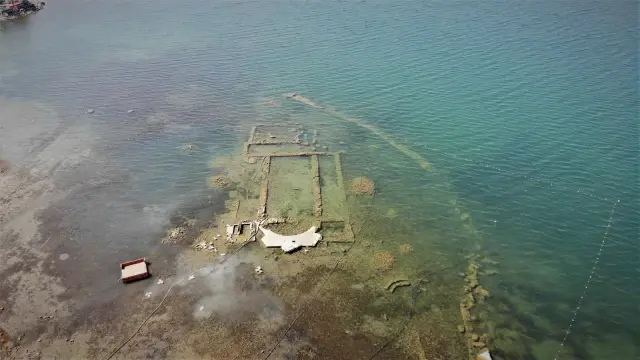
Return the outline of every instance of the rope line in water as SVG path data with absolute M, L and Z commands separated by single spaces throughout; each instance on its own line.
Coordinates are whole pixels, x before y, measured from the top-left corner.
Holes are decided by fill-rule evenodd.
M 158 305 L 154 309 L 144 320 L 129 338 L 126 340 L 108 356 L 105 360 L 110 360 L 127 344 L 137 335 L 142 328 L 148 321 L 161 307 L 171 291 L 175 286 L 187 280 L 189 276 L 194 275 L 204 270 L 211 268 L 211 266 L 206 266 L 195 271 L 189 275 L 178 280 L 171 285 Z M 218 264 L 221 264 L 227 260 L 232 255 L 236 253 L 250 243 L 255 234 L 243 243 L 240 247 L 233 251 L 218 262 Z
M 610 230 L 612 222 L 616 207 L 620 202 L 620 200 L 616 200 L 613 204 L 612 208 L 610 212 L 610 216 L 607 224 L 605 232 L 596 257 L 594 261 L 592 269 L 584 287 L 583 293 L 581 295 L 574 310 L 573 314 L 564 336 L 553 360 L 557 360 L 564 345 L 567 340 L 578 314 L 582 304 L 587 294 L 588 288 L 592 279 L 594 275 L 601 256 L 603 252 L 605 243 L 609 235 Z
M 505 170 L 495 165 L 485 163 L 453 154 L 423 145 L 422 146 L 426 149 L 452 159 L 458 160 L 474 164 L 488 169 L 492 169 L 502 174 L 516 178 L 523 178 L 530 181 L 564 190 L 574 192 L 589 197 L 608 202 L 613 201 L 610 198 L 596 195 L 590 192 L 582 190 L 577 187 L 570 187 L 567 185 L 563 185 L 563 182 L 559 181 L 554 182 L 547 180 L 542 180 L 529 175 L 518 173 L 511 171 Z

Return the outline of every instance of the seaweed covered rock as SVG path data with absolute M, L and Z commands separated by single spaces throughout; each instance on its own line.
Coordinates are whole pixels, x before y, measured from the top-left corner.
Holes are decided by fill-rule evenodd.
M 223 175 L 215 175 L 217 176 L 212 176 L 209 183 L 210 187 L 218 189 L 226 189 L 230 188 L 232 184 L 230 180 L 230 179 Z
M 473 291 L 481 297 L 484 298 L 489 297 L 490 294 L 488 290 L 487 290 L 481 286 L 479 286 Z
M 357 177 L 351 181 L 350 186 L 350 190 L 353 194 L 360 195 L 369 195 L 373 196 L 375 193 L 375 185 L 372 180 L 365 177 Z
M 413 248 L 411 244 L 408 244 L 404 243 L 406 244 L 401 244 L 399 247 L 399 252 L 402 254 L 408 254 L 412 252 L 413 252 Z
M 180 227 L 175 227 L 177 228 L 171 228 L 167 230 L 166 236 L 162 239 L 162 243 L 173 244 L 181 243 L 184 239 L 186 232 L 184 228 Z
M 378 252 L 374 254 L 373 259 L 373 266 L 376 270 L 381 271 L 387 271 L 392 269 L 395 265 L 396 260 L 394 256 L 390 252 L 386 251 L 381 251 L 383 252 Z
M 184 144 L 179 147 L 179 148 L 181 152 L 187 153 L 191 153 L 199 149 L 198 148 L 198 147 L 192 144 Z

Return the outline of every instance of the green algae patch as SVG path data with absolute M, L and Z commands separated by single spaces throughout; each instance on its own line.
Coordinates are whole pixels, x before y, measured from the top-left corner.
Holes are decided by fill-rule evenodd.
M 310 159 L 306 157 L 299 158 L 275 158 L 271 160 L 271 168 L 269 174 L 269 194 L 267 202 L 267 217 L 290 218 L 314 217 L 314 193 L 312 187 L 312 172 Z

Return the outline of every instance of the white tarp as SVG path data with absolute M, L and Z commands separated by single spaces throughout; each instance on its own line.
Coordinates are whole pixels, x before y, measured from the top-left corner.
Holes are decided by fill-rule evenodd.
M 315 246 L 322 239 L 322 235 L 317 233 L 317 228 L 313 226 L 305 232 L 300 234 L 288 236 L 278 234 L 261 226 L 258 227 L 264 235 L 261 240 L 266 247 L 279 247 L 286 252 L 291 252 L 303 246 L 307 247 L 310 246 Z

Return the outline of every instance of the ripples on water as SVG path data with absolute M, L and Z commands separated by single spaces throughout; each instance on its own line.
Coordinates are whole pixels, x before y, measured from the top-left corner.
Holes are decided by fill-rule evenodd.
M 179 202 L 181 194 L 200 192 L 207 176 L 210 157 L 232 153 L 257 117 L 256 98 L 279 96 L 282 92 L 299 91 L 334 107 L 346 115 L 369 121 L 426 157 L 436 170 L 428 174 L 363 129 L 326 118 L 347 131 L 352 153 L 345 158 L 354 175 L 365 171 L 381 185 L 380 202 L 400 207 L 416 234 L 428 226 L 447 236 L 467 238 L 448 250 L 479 243 L 498 261 L 501 274 L 487 281 L 493 295 L 487 309 L 496 329 L 495 347 L 506 358 L 553 359 L 582 291 L 603 236 L 613 200 L 621 199 L 595 277 L 560 358 L 601 359 L 631 359 L 638 354 L 637 308 L 638 231 L 637 112 L 635 9 L 633 2 L 553 2 L 510 4 L 495 2 L 319 2 L 313 1 L 239 2 L 197 2 L 181 7 L 172 2 L 58 2 L 33 17 L 16 24 L 2 24 L 0 39 L 0 93 L 9 98 L 39 101 L 59 112 L 63 124 L 88 126 L 86 137 L 101 156 L 101 161 L 128 175 L 123 196 L 154 207 Z M 319 116 L 306 106 L 285 103 L 276 113 L 284 118 Z M 184 143 L 193 143 L 204 151 L 188 157 L 176 150 Z M 469 212 L 471 227 L 447 221 Z M 96 109 L 94 116 L 85 116 L 88 108 Z

